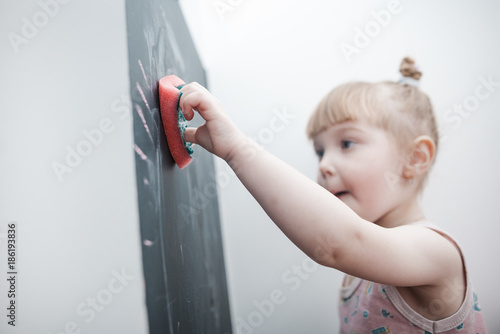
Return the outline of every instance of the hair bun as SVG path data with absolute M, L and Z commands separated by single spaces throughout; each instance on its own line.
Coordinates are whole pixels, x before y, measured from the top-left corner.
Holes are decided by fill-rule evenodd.
M 415 80 L 419 80 L 421 78 L 422 74 L 422 73 L 419 68 L 415 63 L 413 59 L 409 57 L 404 57 L 400 65 L 400 73 L 401 73 L 403 77 L 411 78 Z

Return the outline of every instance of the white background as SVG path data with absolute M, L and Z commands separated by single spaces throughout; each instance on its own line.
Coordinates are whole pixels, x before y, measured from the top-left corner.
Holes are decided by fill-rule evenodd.
M 400 1 L 400 14 L 392 15 L 391 21 L 348 61 L 340 50 L 341 42 L 353 44 L 356 28 L 363 29 L 375 19 L 370 14 L 387 8 L 389 1 L 377 1 L 191 0 L 180 1 L 208 75 L 209 88 L 221 100 L 236 123 L 247 135 L 260 139 L 267 149 L 311 178 L 315 180 L 317 164 L 312 148 L 305 135 L 305 126 L 309 115 L 321 98 L 334 86 L 349 80 L 397 80 L 399 63 L 407 55 L 414 56 L 424 72 L 420 87 L 431 97 L 445 140 L 441 143 L 436 163 L 422 201 L 426 216 L 458 238 L 466 253 L 472 278 L 491 333 L 500 332 L 498 283 L 500 279 L 499 258 L 500 210 L 498 190 L 500 183 L 500 147 L 498 129 L 500 122 L 500 86 L 467 116 L 453 115 L 459 119 L 445 121 L 444 114 L 456 104 L 470 102 L 481 77 L 500 83 L 500 46 L 498 39 L 500 5 L 494 1 Z M 337 303 L 341 274 L 333 269 L 306 267 L 313 271 L 308 274 L 294 274 L 291 270 L 294 265 L 302 265 L 305 257 L 273 224 L 254 200 L 233 175 L 229 184 L 223 183 L 220 189 L 220 203 L 223 221 L 224 242 L 233 324 L 236 333 L 241 319 L 254 324 L 240 333 L 336 333 L 338 328 Z M 272 290 L 280 290 L 287 299 L 259 319 L 256 304 L 270 298 Z M 283 131 L 269 134 L 270 123 L 276 109 L 285 110 L 295 116 Z M 228 168 L 219 160 L 217 166 L 224 171 Z

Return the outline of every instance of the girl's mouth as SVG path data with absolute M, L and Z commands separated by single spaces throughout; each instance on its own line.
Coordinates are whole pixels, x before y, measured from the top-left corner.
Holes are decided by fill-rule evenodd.
M 344 195 L 348 194 L 348 192 L 346 191 L 340 191 L 333 194 L 338 198 L 339 198 Z

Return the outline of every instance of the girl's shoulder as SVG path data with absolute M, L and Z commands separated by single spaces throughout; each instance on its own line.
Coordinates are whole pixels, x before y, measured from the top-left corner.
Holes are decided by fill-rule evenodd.
M 456 239 L 448 232 L 429 220 L 425 219 L 410 223 L 404 226 L 418 226 L 425 227 L 436 232 L 437 233 L 450 241 L 459 251 L 461 255 L 463 261 L 465 261 L 463 252 L 461 247 Z

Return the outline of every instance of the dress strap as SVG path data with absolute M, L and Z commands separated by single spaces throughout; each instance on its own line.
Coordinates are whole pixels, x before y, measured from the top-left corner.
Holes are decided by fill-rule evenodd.
M 403 299 L 397 290 L 395 286 L 384 285 L 388 298 L 399 312 L 410 321 L 421 328 L 432 333 L 438 333 L 447 331 L 457 327 L 464 322 L 474 302 L 472 289 L 470 283 L 465 258 L 459 243 L 446 232 L 436 225 L 424 220 L 408 224 L 410 225 L 427 227 L 427 228 L 431 229 L 453 243 L 459 251 L 462 259 L 466 277 L 466 287 L 465 298 L 457 312 L 447 318 L 436 321 L 429 320 L 418 313 L 409 306 Z M 450 288 L 452 289 L 456 286 L 456 282 L 449 281 Z

